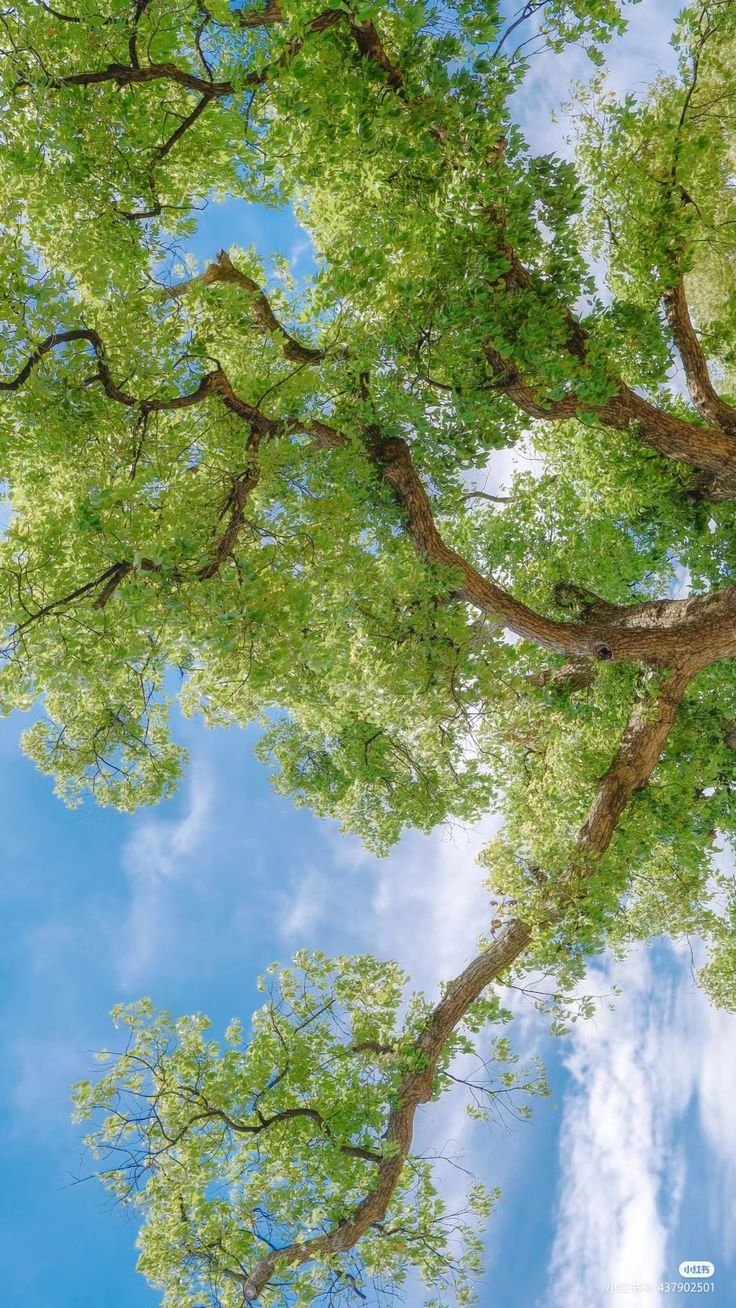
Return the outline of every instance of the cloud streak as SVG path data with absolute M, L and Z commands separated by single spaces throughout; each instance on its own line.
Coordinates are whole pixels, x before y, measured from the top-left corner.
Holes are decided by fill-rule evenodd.
M 613 1011 L 605 1010 L 576 1028 L 565 1063 L 572 1081 L 565 1095 L 560 1143 L 560 1199 L 549 1273 L 549 1308 L 563 1308 L 573 1302 L 604 1303 L 614 1308 L 631 1303 L 634 1285 L 646 1286 L 646 1302 L 653 1307 L 667 1302 L 657 1287 L 663 1280 L 675 1279 L 680 1260 L 712 1256 L 713 1252 L 674 1247 L 689 1170 L 686 1142 L 693 1146 L 692 1127 L 685 1123 L 690 1104 L 696 1104 L 706 1156 L 709 1196 L 719 1247 L 726 1252 L 736 1213 L 733 1196 L 736 1183 L 736 1119 L 733 1112 L 733 1087 L 736 1074 L 736 1017 L 711 1008 L 704 994 L 693 987 L 687 957 L 659 950 L 639 951 L 623 964 L 612 964 L 592 971 L 585 986 L 620 984 L 623 992 Z
M 148 969 L 167 936 L 167 906 L 172 884 L 186 878 L 191 868 L 191 858 L 202 849 L 205 839 L 213 834 L 208 828 L 212 807 L 212 786 L 206 770 L 193 770 L 189 806 L 184 816 L 177 820 L 148 819 L 138 824 L 123 848 L 121 861 L 131 888 L 131 899 L 126 921 L 120 934 L 118 973 L 121 985 L 128 989 L 138 984 Z

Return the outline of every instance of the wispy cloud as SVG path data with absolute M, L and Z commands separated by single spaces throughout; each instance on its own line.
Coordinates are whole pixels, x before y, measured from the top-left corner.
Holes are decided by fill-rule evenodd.
M 126 988 L 137 985 L 167 935 L 167 902 L 171 885 L 185 877 L 190 870 L 192 856 L 201 850 L 205 841 L 212 809 L 212 787 L 207 771 L 194 769 L 191 780 L 189 809 L 182 818 L 174 821 L 150 818 L 138 824 L 123 848 L 121 861 L 131 887 L 131 900 L 126 922 L 120 934 L 118 971 L 121 984 Z
M 329 886 L 327 877 L 315 866 L 309 866 L 305 869 L 291 874 L 288 888 L 279 896 L 278 911 L 278 928 L 281 938 L 286 942 L 303 944 L 304 936 L 313 933 L 320 925 L 329 907 Z
M 692 983 L 688 959 L 681 955 L 672 961 L 642 950 L 624 963 L 594 970 L 586 985 L 620 983 L 623 992 L 612 1012 L 605 1009 L 575 1030 L 566 1064 L 573 1081 L 565 1096 L 560 1146 L 560 1201 L 549 1275 L 549 1305 L 556 1308 L 575 1302 L 611 1304 L 611 1308 L 630 1303 L 634 1284 L 648 1285 L 647 1304 L 664 1304 L 657 1286 L 675 1274 L 680 1260 L 713 1254 L 671 1248 L 687 1181 L 686 1141 L 692 1145 L 692 1130 L 684 1124 L 690 1102 L 697 1104 L 708 1160 L 709 1200 L 718 1232 L 718 1248 L 726 1252 L 736 1207 L 733 1197 L 736 1180 L 736 1119 L 733 1112 L 733 1086 L 736 1073 L 736 1017 L 713 1009 Z
M 701 1045 L 693 1049 L 691 1055 L 694 1070 L 697 1076 L 698 1107 L 702 1133 L 709 1147 L 708 1172 L 710 1187 L 709 1201 L 717 1233 L 725 1255 L 732 1259 L 736 1253 L 736 1112 L 734 1108 L 734 1088 L 736 1084 L 736 1019 L 735 1015 L 708 1009 L 704 1016 L 706 1020 L 701 1030 Z M 697 1038 L 697 1029 L 692 1033 Z
M 289 252 L 289 266 L 293 273 L 305 259 L 308 256 L 313 258 L 313 246 L 311 240 L 305 235 L 304 239 L 295 241 Z
M 658 1282 L 665 1268 L 666 1231 L 657 1206 L 663 1167 L 663 1145 L 671 1134 L 671 1120 L 657 1099 L 658 1073 L 663 1051 L 663 1023 L 651 1011 L 652 974 L 646 955 L 640 955 L 626 966 L 625 991 L 614 1013 L 604 1011 L 576 1029 L 567 1063 L 573 1081 L 565 1103 L 560 1149 L 562 1195 L 551 1269 L 554 1305 L 604 1302 L 609 1282 Z M 617 1305 L 620 1296 L 612 1294 L 609 1301 Z
M 431 993 L 440 981 L 449 979 L 475 951 L 477 938 L 490 924 L 489 896 L 475 857 L 498 829 L 498 821 L 491 816 L 471 828 L 448 826 L 423 837 L 413 832 L 404 836 L 390 856 L 378 862 L 357 843 L 340 836 L 335 845 L 335 859 L 344 866 L 354 892 L 365 897 L 364 910 L 354 923 L 366 949 L 379 949 L 382 956 L 396 958 L 407 971 L 413 983 Z

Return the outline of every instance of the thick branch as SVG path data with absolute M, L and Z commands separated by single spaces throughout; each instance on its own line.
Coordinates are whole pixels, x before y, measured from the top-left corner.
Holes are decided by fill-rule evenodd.
M 211 81 L 196 75 L 169 61 L 138 67 L 116 63 L 111 63 L 101 69 L 60 76 L 52 79 L 50 85 L 54 88 L 69 86 L 87 86 L 113 83 L 119 87 L 163 80 L 173 82 L 211 98 L 235 95 L 236 88 L 231 81 Z M 247 87 L 261 85 L 266 78 L 266 71 L 262 74 L 250 73 L 241 85 Z
M 237 16 L 240 26 L 244 28 L 265 27 L 282 23 L 286 20 L 278 0 L 268 0 L 265 8 L 249 8 L 239 12 Z
M 134 565 L 129 562 L 122 562 L 117 564 L 109 579 L 97 598 L 93 601 L 92 608 L 101 610 L 106 606 L 110 599 L 126 576 L 133 571 Z
M 125 391 L 115 382 L 107 362 L 103 342 L 95 329 L 76 329 L 50 335 L 33 351 L 17 375 L 9 381 L 0 381 L 0 390 L 15 391 L 27 380 L 31 372 L 50 351 L 62 344 L 82 340 L 92 345 L 97 360 L 98 372 L 91 380 L 100 382 L 109 398 L 129 408 L 136 408 L 143 414 L 179 410 L 199 404 L 211 395 L 217 395 L 228 408 L 243 418 L 262 435 L 275 435 L 283 429 L 282 424 L 268 417 L 258 408 L 249 404 L 237 395 L 223 370 L 219 366 L 203 376 L 193 391 L 169 398 L 137 397 Z
M 382 439 L 369 446 L 369 453 L 378 467 L 384 480 L 390 485 L 406 517 L 408 532 L 417 550 L 431 562 L 458 571 L 461 579 L 457 593 L 487 614 L 501 618 L 506 625 L 517 634 L 561 653 L 593 654 L 595 644 L 583 624 L 571 624 L 546 618 L 532 610 L 482 575 L 444 541 L 435 523 L 429 498 L 414 467 L 408 445 L 401 439 Z
M 708 427 L 686 421 L 655 406 L 622 383 L 618 394 L 601 407 L 600 414 L 602 419 L 616 429 L 625 431 L 634 425 L 641 440 L 662 455 L 690 465 L 719 478 L 730 486 L 729 499 L 736 495 L 736 452 L 732 441 L 720 428 Z
M 663 301 L 668 322 L 683 364 L 689 393 L 695 407 L 705 420 L 732 436 L 736 436 L 736 409 L 721 399 L 713 387 L 706 359 L 691 319 L 686 298 L 684 281 L 681 276 L 676 285 L 665 293 Z
M 688 421 L 657 407 L 639 395 L 619 379 L 616 392 L 596 410 L 600 420 L 614 429 L 626 432 L 633 430 L 642 441 L 664 457 L 683 462 L 718 479 L 720 488 L 717 498 L 736 498 L 736 449 L 731 439 L 721 427 L 704 426 Z M 578 417 L 591 412 L 591 404 L 582 402 L 574 391 L 556 400 L 551 400 L 520 376 L 518 371 L 496 351 L 487 346 L 486 355 L 496 375 L 496 386 L 506 394 L 518 408 L 535 419 L 553 421 Z
M 102 347 L 97 334 L 87 329 L 76 329 L 69 331 L 51 334 L 33 350 L 18 374 L 9 381 L 0 381 L 0 391 L 16 391 L 25 383 L 33 370 L 46 354 L 61 345 L 81 340 L 89 341 L 96 347 Z
M 660 664 L 676 663 L 692 656 L 703 665 L 736 654 L 736 587 L 729 586 L 708 595 L 682 600 L 659 600 L 624 606 L 601 604 L 591 606 L 582 622 L 563 622 L 543 616 L 479 573 L 475 567 L 444 542 L 435 522 L 430 501 L 413 463 L 409 446 L 402 438 L 382 439 L 375 430 L 367 433 L 366 452 L 390 487 L 405 517 L 407 531 L 419 553 L 431 563 L 456 570 L 460 583 L 454 594 L 500 622 L 517 635 L 572 658 L 589 657 Z M 320 420 L 310 420 L 303 425 L 317 447 L 335 448 L 348 444 L 348 436 Z
M 565 692 L 572 692 L 590 687 L 596 676 L 596 665 L 587 659 L 571 659 L 562 666 L 528 677 L 530 684 L 539 687 L 549 687 L 555 690 Z
M 382 42 L 374 23 L 370 19 L 360 24 L 349 18 L 349 25 L 361 55 L 377 65 L 386 76 L 387 83 L 394 90 L 399 91 L 403 88 L 404 82 L 402 73 L 390 58 Z
M 259 430 L 253 430 L 246 447 L 249 458 L 249 468 L 236 479 L 222 512 L 229 513 L 227 526 L 217 542 L 214 554 L 210 562 L 200 568 L 197 575 L 200 580 L 207 580 L 215 575 L 232 552 L 244 522 L 245 507 L 251 491 L 257 486 L 260 479 L 260 469 L 257 459 L 260 436 Z
M 247 1275 L 237 1276 L 246 1302 L 256 1301 L 276 1273 L 317 1260 L 323 1260 L 352 1248 L 371 1227 L 385 1218 L 411 1147 L 416 1109 L 431 1099 L 436 1071 L 446 1042 L 474 1002 L 493 981 L 497 981 L 530 944 L 532 931 L 522 920 L 511 920 L 488 947 L 451 982 L 427 1021 L 415 1047 L 423 1062 L 422 1068 L 408 1073 L 399 1086 L 396 1105 L 390 1113 L 384 1139 L 396 1151 L 378 1164 L 376 1184 L 350 1214 L 326 1234 L 273 1251 L 259 1260 Z M 582 874 L 587 878 L 594 872 L 598 857 L 607 849 L 628 800 L 647 783 L 665 745 L 678 708 L 693 673 L 692 666 L 672 676 L 656 701 L 634 706 L 616 757 L 600 784 L 578 838 L 577 855 L 551 913 L 549 925 L 554 926 L 571 901 L 583 901 L 586 887 L 565 896 L 566 885 L 575 886 Z
M 631 796 L 645 787 L 664 749 L 678 710 L 688 686 L 700 665 L 698 659 L 691 659 L 666 677 L 655 704 L 647 697 L 634 704 L 615 758 L 601 781 L 578 838 L 576 850 L 585 859 L 604 853 L 609 845 L 618 822 Z
M 256 282 L 234 265 L 225 251 L 220 251 L 215 260 L 200 277 L 183 282 L 167 288 L 166 293 L 169 297 L 178 298 L 184 295 L 190 287 L 199 283 L 206 286 L 218 283 L 228 283 L 237 285 L 246 292 L 253 307 L 257 323 L 263 333 L 279 335 L 283 342 L 283 351 L 286 358 L 294 362 L 313 363 L 322 361 L 325 357 L 324 351 L 304 345 L 290 334 L 275 314 L 268 299 Z

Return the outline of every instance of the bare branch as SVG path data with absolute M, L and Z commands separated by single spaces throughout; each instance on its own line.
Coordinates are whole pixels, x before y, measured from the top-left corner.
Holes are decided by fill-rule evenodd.
M 475 499 L 482 499 L 489 502 L 500 504 L 505 504 L 509 503 L 509 497 L 494 495 L 481 490 L 472 490 L 462 494 L 461 498 L 463 501 Z

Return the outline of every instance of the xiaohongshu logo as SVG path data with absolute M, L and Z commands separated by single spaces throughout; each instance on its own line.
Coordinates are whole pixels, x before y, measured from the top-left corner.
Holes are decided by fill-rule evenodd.
M 690 1278 L 708 1278 L 713 1276 L 715 1271 L 714 1264 L 709 1261 L 684 1261 L 680 1263 L 678 1270 L 680 1276 Z

